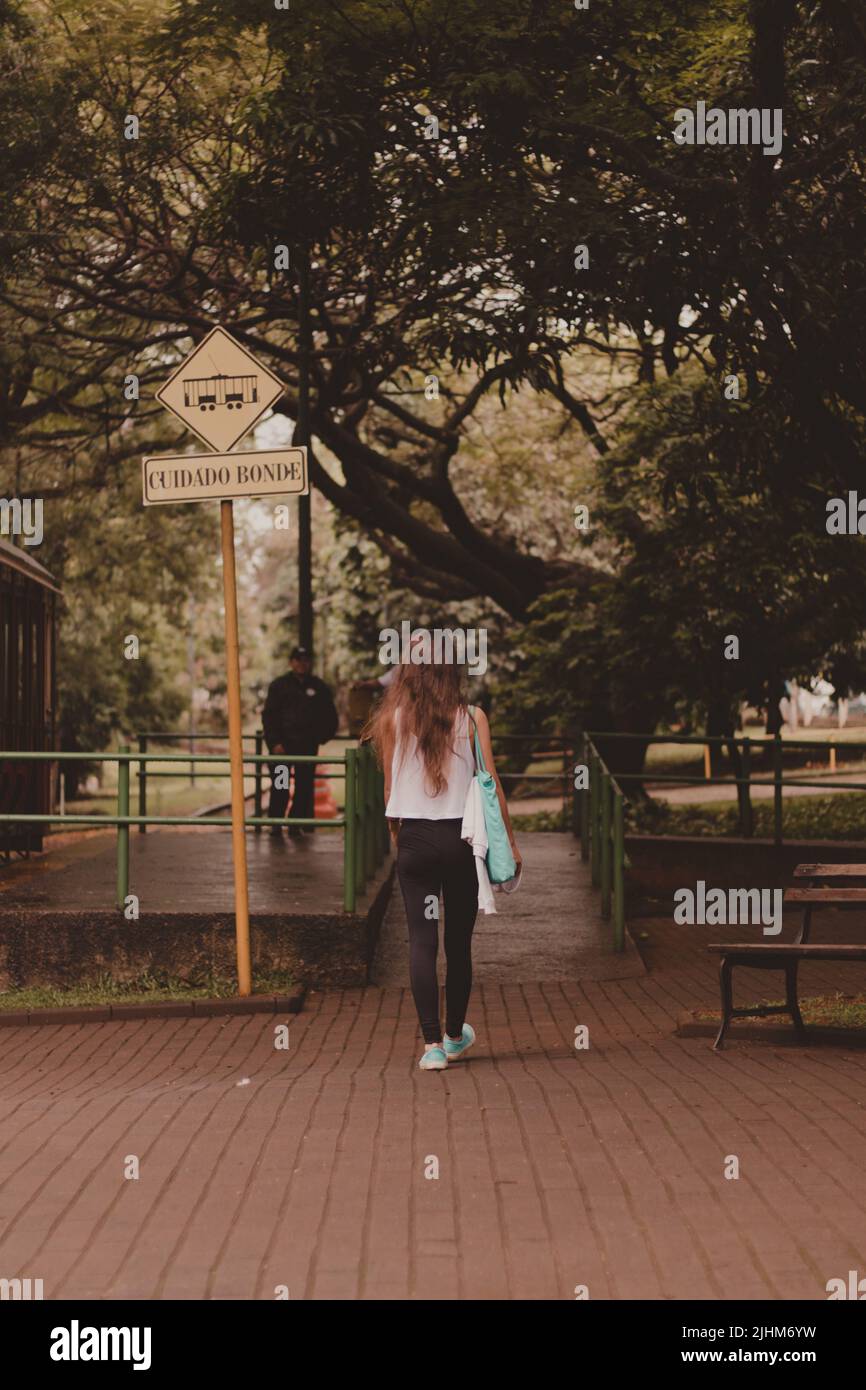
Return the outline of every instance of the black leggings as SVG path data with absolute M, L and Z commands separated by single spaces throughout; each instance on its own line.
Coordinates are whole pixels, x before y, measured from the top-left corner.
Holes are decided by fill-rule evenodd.
M 471 846 L 460 838 L 462 820 L 403 819 L 397 838 L 397 871 L 408 917 L 410 952 L 410 982 L 425 1043 L 441 1041 L 436 963 L 438 948 L 438 905 L 440 892 L 444 898 L 445 918 L 444 942 L 447 962 L 446 985 L 446 1031 L 451 1037 L 460 1038 L 472 985 L 471 939 L 478 908 L 477 875 Z

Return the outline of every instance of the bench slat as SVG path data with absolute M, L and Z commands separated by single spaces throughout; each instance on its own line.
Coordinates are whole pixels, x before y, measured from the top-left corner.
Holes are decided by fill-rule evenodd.
M 798 902 L 805 903 L 866 902 L 866 888 L 836 887 L 829 888 L 789 888 L 784 891 L 784 903 L 790 903 Z
M 799 864 L 794 871 L 794 877 L 866 877 L 866 864 Z
M 854 945 L 832 945 L 769 943 L 734 943 L 730 944 L 712 943 L 705 948 L 710 952 L 721 954 L 770 958 L 775 955 L 792 957 L 796 958 L 866 960 L 866 946 Z

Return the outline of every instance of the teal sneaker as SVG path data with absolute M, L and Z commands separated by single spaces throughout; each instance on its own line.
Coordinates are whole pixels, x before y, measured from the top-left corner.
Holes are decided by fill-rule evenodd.
M 418 1064 L 421 1069 L 428 1070 L 435 1070 L 446 1069 L 448 1065 L 448 1059 L 445 1052 L 441 1047 L 437 1046 L 426 1049 Z
M 443 1041 L 444 1050 L 449 1062 L 455 1061 L 465 1054 L 474 1043 L 476 1039 L 475 1031 L 469 1024 L 464 1023 L 462 1031 L 462 1040 L 458 1042 L 452 1041 L 446 1032 Z

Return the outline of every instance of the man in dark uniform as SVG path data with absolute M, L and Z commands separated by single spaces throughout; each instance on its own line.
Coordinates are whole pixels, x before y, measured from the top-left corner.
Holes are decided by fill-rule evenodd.
M 293 648 L 290 658 L 291 670 L 273 681 L 269 687 L 262 717 L 264 734 L 269 753 L 290 755 L 284 761 L 270 765 L 272 782 L 268 812 L 268 818 L 281 819 L 285 814 L 289 796 L 288 781 L 293 755 L 315 755 L 320 745 L 333 737 L 338 727 L 338 716 L 330 689 L 322 680 L 311 674 L 311 655 L 305 647 Z M 314 818 L 314 790 L 315 762 L 294 763 L 294 793 L 289 818 Z M 301 835 L 301 827 L 289 826 L 289 835 Z M 271 835 L 281 836 L 281 826 L 271 826 Z M 311 833 L 313 826 L 302 828 Z M 278 780 L 287 785 L 276 786 Z

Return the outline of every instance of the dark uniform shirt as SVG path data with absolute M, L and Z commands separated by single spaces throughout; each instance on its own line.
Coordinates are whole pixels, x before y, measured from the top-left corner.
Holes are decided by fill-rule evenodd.
M 269 687 L 262 718 L 264 734 L 269 751 L 278 743 L 289 753 L 302 751 L 311 745 L 316 747 L 332 738 L 338 728 L 338 717 L 330 689 L 324 682 L 314 675 L 300 676 L 291 671 L 274 680 Z

